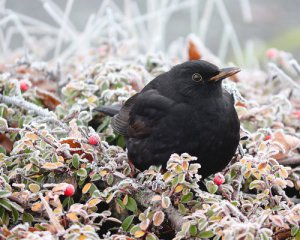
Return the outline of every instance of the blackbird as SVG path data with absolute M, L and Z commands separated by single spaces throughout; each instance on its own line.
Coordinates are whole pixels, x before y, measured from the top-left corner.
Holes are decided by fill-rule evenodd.
M 222 88 L 222 80 L 237 73 L 240 69 L 233 67 L 220 69 L 211 63 L 201 60 L 189 61 L 175 66 L 169 71 L 158 76 L 145 86 L 142 91 L 129 98 L 122 107 L 114 106 L 102 106 L 96 110 L 112 116 L 112 127 L 116 133 L 125 136 L 128 153 L 128 158 L 137 169 L 142 170 L 148 169 L 152 165 L 161 165 L 165 167 L 170 155 L 174 153 L 180 154 L 185 152 L 197 157 L 197 162 L 201 164 L 200 173 L 204 178 L 223 169 L 229 162 L 235 153 L 239 142 L 240 123 L 235 109 L 233 96 Z

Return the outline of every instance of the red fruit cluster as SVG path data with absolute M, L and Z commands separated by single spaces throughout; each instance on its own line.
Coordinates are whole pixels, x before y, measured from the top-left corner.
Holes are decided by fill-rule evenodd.
M 216 174 L 214 178 L 214 183 L 218 186 L 222 185 L 225 181 L 225 180 L 224 176 L 220 174 Z

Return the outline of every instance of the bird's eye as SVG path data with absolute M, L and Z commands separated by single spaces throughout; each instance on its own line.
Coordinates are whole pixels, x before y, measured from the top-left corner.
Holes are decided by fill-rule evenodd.
M 198 82 L 202 81 L 202 77 L 199 73 L 195 73 L 192 75 L 192 79 L 196 82 Z

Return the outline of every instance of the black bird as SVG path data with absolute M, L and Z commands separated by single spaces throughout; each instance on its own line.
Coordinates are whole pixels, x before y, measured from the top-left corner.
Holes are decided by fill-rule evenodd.
M 129 159 L 136 168 L 143 171 L 153 165 L 161 165 L 165 167 L 170 155 L 174 153 L 180 154 L 186 152 L 197 157 L 197 161 L 201 164 L 200 174 L 205 178 L 211 174 L 221 171 L 229 162 L 235 153 L 239 142 L 240 123 L 235 109 L 233 96 L 222 88 L 222 80 L 241 71 L 236 67 L 220 69 L 211 63 L 201 60 L 189 61 L 175 66 L 169 71 L 158 76 L 144 87 L 142 91 L 129 98 L 121 108 L 108 106 L 101 107 L 96 110 L 112 116 L 112 126 L 115 132 L 125 136 Z

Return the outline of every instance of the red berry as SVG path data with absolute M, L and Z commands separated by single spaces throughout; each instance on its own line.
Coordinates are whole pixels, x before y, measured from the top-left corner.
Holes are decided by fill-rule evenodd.
M 294 118 L 300 119 L 300 110 L 296 110 L 298 111 L 295 111 L 292 113 Z
M 271 60 L 275 59 L 276 58 L 278 54 L 278 50 L 274 48 L 270 48 L 272 49 L 268 49 L 266 53 L 267 58 Z
M 72 184 L 68 184 L 68 185 L 65 190 L 64 195 L 66 196 L 70 196 L 74 195 L 75 189 L 73 185 Z
M 219 186 L 223 184 L 225 181 L 225 179 L 223 175 L 219 174 L 215 175 L 214 179 L 214 183 Z
M 30 84 L 28 80 L 22 80 L 19 82 L 20 86 L 20 90 L 23 92 L 27 91 L 29 88 L 29 84 Z
M 95 134 L 94 134 L 90 136 L 88 140 L 90 144 L 94 145 L 98 145 L 100 140 L 99 136 Z
M 267 141 L 271 139 L 271 135 L 267 135 L 264 137 L 264 141 Z

